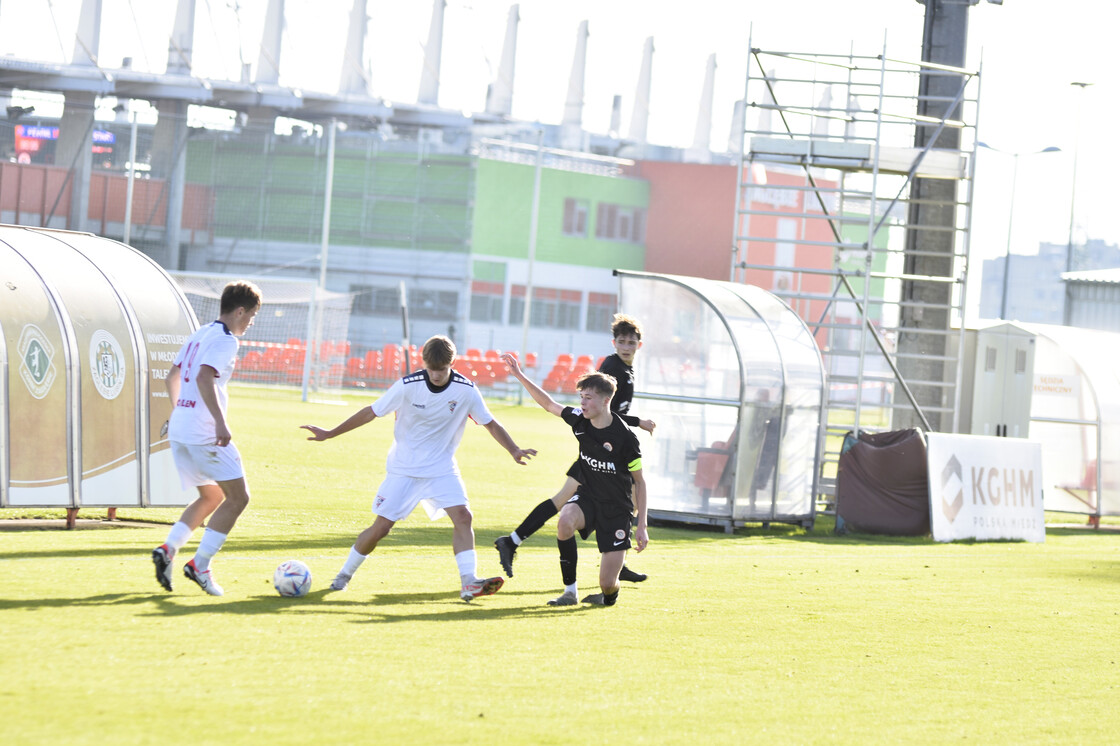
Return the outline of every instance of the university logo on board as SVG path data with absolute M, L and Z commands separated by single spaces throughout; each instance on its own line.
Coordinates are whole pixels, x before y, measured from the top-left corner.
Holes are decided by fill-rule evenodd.
M 103 330 L 98 330 L 92 336 L 90 346 L 90 368 L 93 382 L 99 394 L 107 400 L 115 399 L 120 393 L 124 384 L 126 367 L 122 348 L 112 334 Z
M 20 362 L 20 376 L 33 397 L 41 400 L 48 394 L 57 374 L 53 361 L 54 349 L 47 337 L 37 326 L 30 324 L 23 328 L 18 345 L 18 351 Z

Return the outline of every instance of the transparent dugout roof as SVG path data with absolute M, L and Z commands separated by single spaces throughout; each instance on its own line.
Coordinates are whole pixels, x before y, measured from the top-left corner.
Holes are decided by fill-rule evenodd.
M 617 271 L 620 281 L 620 308 L 643 323 L 643 346 L 635 364 L 635 398 L 631 412 L 657 422 L 656 437 L 643 439 L 643 469 L 649 489 L 649 506 L 652 517 L 733 526 L 748 522 L 792 522 L 810 525 L 813 519 L 825 375 L 817 345 L 803 321 L 777 297 L 755 286 L 670 275 Z
M 1035 378 L 1031 402 L 1030 438 L 1043 444 L 1044 501 L 1047 510 L 1105 515 L 1120 515 L 1120 371 L 1116 364 L 1117 351 L 1120 347 L 1120 334 L 1072 327 L 1014 322 L 1020 327 L 1036 335 Z

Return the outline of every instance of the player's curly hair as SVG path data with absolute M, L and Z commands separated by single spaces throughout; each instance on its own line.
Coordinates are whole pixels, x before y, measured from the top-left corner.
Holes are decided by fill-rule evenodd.
M 224 315 L 232 312 L 239 308 L 244 308 L 251 311 L 259 308 L 262 303 L 262 294 L 259 288 L 254 283 L 247 281 L 234 281 L 227 284 L 223 290 L 220 303 L 220 314 Z
M 422 349 L 422 358 L 426 368 L 437 370 L 449 367 L 454 362 L 457 352 L 456 348 L 451 339 L 443 335 L 436 335 L 426 341 Z
M 635 318 L 625 314 L 619 313 L 614 315 L 611 326 L 612 336 L 615 340 L 621 336 L 634 335 L 640 342 L 642 335 L 640 322 Z
M 606 395 L 612 398 L 617 389 L 617 381 L 613 376 L 597 371 L 591 371 L 579 377 L 576 382 L 576 388 L 578 392 L 587 389 L 602 395 Z

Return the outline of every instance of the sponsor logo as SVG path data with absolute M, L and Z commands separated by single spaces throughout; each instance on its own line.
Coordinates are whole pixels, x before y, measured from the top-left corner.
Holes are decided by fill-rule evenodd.
M 607 462 L 595 459 L 581 452 L 580 457 L 582 461 L 595 471 L 613 474 L 617 473 L 616 465 L 612 462 Z
M 187 408 L 192 408 L 196 407 L 197 402 L 194 400 L 178 399 L 175 406 Z
M 582 436 L 587 433 L 585 431 L 574 431 L 574 435 L 578 437 L 578 436 Z
M 99 394 L 107 400 L 113 400 L 120 394 L 124 385 L 126 368 L 123 350 L 113 335 L 104 330 L 97 330 L 92 336 L 90 344 L 90 367 L 92 380 Z
M 942 495 L 941 502 L 942 512 L 951 524 L 954 521 L 963 506 L 963 474 L 961 465 L 955 456 L 951 456 L 942 471 L 941 476 Z M 953 496 L 951 501 L 946 499 L 947 494 Z
M 962 466 L 955 456 L 951 456 L 941 472 L 942 497 L 941 502 L 942 512 L 951 524 L 955 520 L 965 503 L 965 490 L 967 486 L 972 505 L 1011 509 L 1035 506 L 1034 483 L 1035 474 L 1032 470 L 993 466 L 969 467 L 969 481 L 965 482 Z
M 621 541 L 617 541 L 613 542 L 613 546 L 619 546 L 626 542 L 623 540 L 619 540 Z
M 57 374 L 53 361 L 54 349 L 44 333 L 36 325 L 30 324 L 23 328 L 17 348 L 20 360 L 20 376 L 32 396 L 37 399 L 42 399 L 48 394 Z
M 415 408 L 420 409 L 425 409 L 426 405 L 419 403 L 414 403 L 411 405 Z

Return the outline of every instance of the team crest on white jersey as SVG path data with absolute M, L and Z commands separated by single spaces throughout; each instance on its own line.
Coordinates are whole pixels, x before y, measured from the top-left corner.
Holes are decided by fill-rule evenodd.
M 457 407 L 458 403 L 456 400 L 452 400 L 451 402 L 450 400 L 448 407 L 449 407 L 449 411 L 453 413 Z

